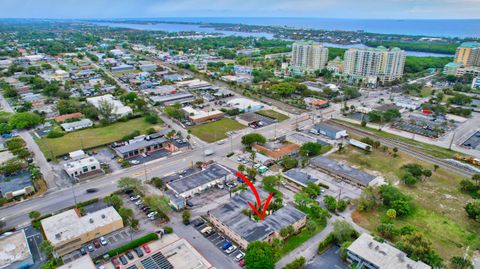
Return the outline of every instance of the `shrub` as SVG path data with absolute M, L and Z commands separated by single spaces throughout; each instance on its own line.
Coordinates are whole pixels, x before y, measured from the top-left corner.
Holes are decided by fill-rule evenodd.
M 163 227 L 165 234 L 173 233 L 173 228 L 169 226 L 164 226 L 164 229 Z
M 65 135 L 65 132 L 56 130 L 51 130 L 49 133 L 48 131 L 47 138 L 57 138 L 61 137 Z
M 119 253 L 122 253 L 126 251 L 142 245 L 151 241 L 157 240 L 159 236 L 155 233 L 149 233 L 149 234 L 134 240 L 122 246 L 112 250 L 108 251 L 108 254 L 111 258 Z

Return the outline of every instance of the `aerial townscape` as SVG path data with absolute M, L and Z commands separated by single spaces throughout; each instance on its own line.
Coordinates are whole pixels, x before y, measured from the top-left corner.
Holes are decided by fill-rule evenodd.
M 471 1 L 471 10 L 459 9 L 447 0 L 426 4 L 419 0 L 379 3 L 363 0 L 345 0 L 325 5 L 311 0 L 250 2 L 228 1 L 119 1 L 0 0 L 0 269 L 243 269 L 480 269 L 480 30 L 480 2 Z

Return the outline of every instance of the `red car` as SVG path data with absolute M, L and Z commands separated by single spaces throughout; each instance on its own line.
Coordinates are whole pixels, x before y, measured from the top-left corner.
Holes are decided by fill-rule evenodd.
M 243 267 L 244 265 L 244 261 L 243 260 L 239 262 L 239 266 Z
M 96 248 L 100 248 L 101 246 L 101 244 L 99 240 L 97 239 L 96 238 L 93 242 L 93 244 L 95 247 Z
M 114 266 L 116 269 L 120 269 L 120 264 L 117 258 L 113 258 L 111 261 Z
M 144 244 L 146 245 L 142 245 L 142 247 L 145 251 L 146 253 L 150 253 L 151 251 L 148 245 Z

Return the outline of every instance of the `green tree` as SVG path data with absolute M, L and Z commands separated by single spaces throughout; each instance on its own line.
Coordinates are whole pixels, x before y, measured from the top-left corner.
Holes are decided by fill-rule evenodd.
M 314 142 L 309 142 L 304 144 L 303 144 L 300 149 L 300 153 L 303 157 L 304 156 L 310 157 L 319 155 L 321 151 L 322 147 L 322 145 L 318 143 Z
M 9 117 L 9 125 L 16 129 L 20 129 L 33 127 L 43 122 L 43 118 L 37 114 L 30 112 L 19 112 L 21 113 L 16 113 Z
M 39 249 L 44 253 L 47 258 L 48 259 L 49 259 L 53 258 L 54 248 L 50 241 L 46 240 L 43 240 L 40 244 Z
M 251 269 L 274 269 L 275 267 L 274 255 L 272 246 L 266 242 L 259 241 L 255 241 L 248 244 L 244 259 L 246 268 Z
M 325 195 L 323 199 L 323 201 L 329 211 L 334 212 L 336 211 L 337 207 L 337 201 L 334 197 L 329 195 Z
M 121 216 L 123 221 L 125 225 L 130 225 L 130 222 L 133 218 L 133 210 L 129 208 L 128 208 L 123 207 L 118 210 L 119 215 Z
M 189 210 L 184 210 L 182 213 L 182 220 L 184 224 L 188 224 L 190 221 L 190 219 L 191 215 Z
M 254 144 L 262 144 L 266 143 L 266 139 L 263 135 L 256 133 L 252 133 L 242 136 L 241 141 L 242 144 L 247 147 L 251 147 Z
M 389 219 L 395 219 L 397 214 L 396 215 L 396 210 L 394 209 L 388 209 L 386 213 L 386 214 Z
M 291 262 L 282 268 L 285 269 L 301 269 L 305 265 L 306 261 L 304 257 L 302 256 L 300 257 L 295 259 Z
M 41 215 L 41 213 L 37 211 L 33 211 L 29 212 L 29 218 L 33 220 L 38 219 Z
M 143 186 L 141 182 L 137 179 L 129 177 L 124 177 L 120 179 L 117 184 L 118 188 L 123 189 L 130 189 L 138 192 L 142 192 L 143 190 Z
M 103 199 L 105 203 L 110 205 L 114 207 L 117 211 L 118 210 L 123 206 L 123 201 L 119 196 L 115 194 L 111 194 L 110 196 L 107 196 Z
M 284 227 L 280 230 L 280 236 L 281 234 L 282 238 L 287 238 L 291 236 L 295 231 L 293 226 L 292 225 L 288 225 Z
M 455 256 L 451 258 L 450 261 L 451 268 L 456 269 L 473 269 L 473 263 L 469 260 L 463 257 Z
M 337 220 L 333 222 L 333 227 L 332 236 L 335 238 L 336 242 L 340 243 L 340 244 L 344 242 L 351 241 L 352 239 L 356 239 L 357 236 L 358 238 L 358 232 L 355 231 L 349 223 L 343 220 Z

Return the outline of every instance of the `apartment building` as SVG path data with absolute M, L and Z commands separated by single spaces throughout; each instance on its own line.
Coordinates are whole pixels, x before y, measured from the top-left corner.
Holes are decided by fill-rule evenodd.
M 465 67 L 474 66 L 480 66 L 480 43 L 474 42 L 464 42 L 457 48 L 454 62 L 457 63 L 462 63 Z
M 382 83 L 393 81 L 402 77 L 404 69 L 406 55 L 404 50 L 397 48 L 388 49 L 382 46 L 375 48 L 351 48 L 345 52 L 343 68 L 343 76 L 349 80 L 358 81 L 368 81 L 369 84 L 375 84 L 379 81 Z
M 292 56 L 291 65 L 294 67 L 299 67 L 305 70 L 311 70 L 311 71 L 325 68 L 327 64 L 328 60 L 328 48 L 325 47 L 318 43 L 310 42 L 297 42 L 292 45 Z
M 84 244 L 94 239 L 105 235 L 124 227 L 122 219 L 116 210 L 112 207 L 108 207 L 82 216 L 81 215 L 78 209 L 72 209 L 42 220 L 40 221 L 43 228 L 46 239 L 51 242 L 57 255 L 61 256 L 80 248 Z

